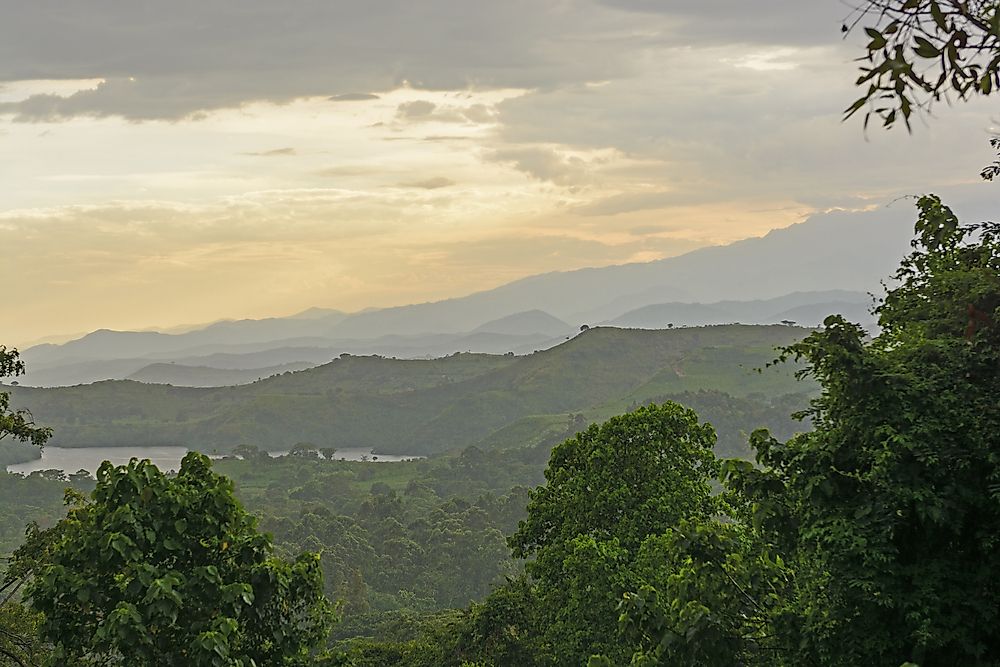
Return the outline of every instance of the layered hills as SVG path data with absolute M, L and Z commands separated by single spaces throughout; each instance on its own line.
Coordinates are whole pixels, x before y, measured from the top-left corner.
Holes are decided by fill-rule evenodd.
M 100 330 L 61 345 L 40 345 L 21 351 L 30 373 L 20 382 L 36 386 L 72 385 L 107 379 L 137 378 L 145 382 L 208 386 L 248 382 L 283 370 L 323 364 L 343 353 L 409 358 L 431 358 L 458 352 L 520 355 L 549 348 L 564 341 L 584 324 L 653 328 L 730 323 L 764 324 L 789 321 L 808 326 L 817 325 L 827 314 L 840 313 L 871 326 L 869 292 L 880 292 L 880 284 L 905 252 L 910 234 L 909 212 L 901 209 L 849 215 L 826 214 L 761 237 L 702 249 L 664 260 L 531 276 L 487 291 L 449 300 L 349 313 L 317 307 L 291 317 L 218 322 L 203 327 L 171 333 Z M 246 371 L 239 374 L 214 372 L 210 369 Z
M 289 372 L 241 386 L 217 388 L 192 388 L 140 383 L 132 380 L 99 382 L 91 385 L 59 388 L 12 387 L 12 404 L 30 409 L 37 421 L 55 427 L 54 446 L 130 445 L 181 445 L 206 451 L 226 451 L 242 443 L 278 451 L 299 442 L 338 447 L 371 447 L 378 452 L 423 455 L 474 445 L 493 448 L 525 446 L 564 434 L 569 421 L 602 419 L 645 401 L 681 397 L 697 403 L 699 392 L 712 391 L 729 398 L 754 400 L 763 405 L 789 394 L 799 394 L 798 408 L 811 387 L 795 381 L 790 366 L 758 370 L 775 357 L 775 348 L 800 339 L 808 332 L 800 327 L 731 325 L 655 330 L 631 330 L 596 326 L 550 349 L 523 356 L 462 353 L 430 360 L 345 355 L 309 370 Z

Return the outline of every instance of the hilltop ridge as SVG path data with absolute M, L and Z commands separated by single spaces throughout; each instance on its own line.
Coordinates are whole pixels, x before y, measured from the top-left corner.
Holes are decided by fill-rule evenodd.
M 737 397 L 772 397 L 809 391 L 812 386 L 794 381 L 791 366 L 755 372 L 775 357 L 775 348 L 801 339 L 807 330 L 786 326 L 730 325 L 654 330 L 595 327 L 549 349 L 524 356 L 459 353 L 438 359 L 409 360 L 347 355 L 308 370 L 284 373 L 243 386 L 204 389 L 143 384 L 128 380 L 61 388 L 11 387 L 13 405 L 30 409 L 37 420 L 55 427 L 54 446 L 174 444 L 210 451 L 224 451 L 243 443 L 279 450 L 301 441 L 340 447 L 371 447 L 386 453 L 430 454 L 484 442 L 493 447 L 526 445 L 525 441 L 505 441 L 501 433 L 520 432 L 529 442 L 564 429 L 568 414 L 581 413 L 594 420 L 613 415 L 636 403 L 707 389 Z M 517 423 L 532 425 L 526 429 L 510 429 Z

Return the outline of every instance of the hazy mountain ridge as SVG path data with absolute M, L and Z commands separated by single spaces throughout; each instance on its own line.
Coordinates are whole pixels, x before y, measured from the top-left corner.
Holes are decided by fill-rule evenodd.
M 541 310 L 536 309 L 528 311 L 517 313 L 493 320 L 479 326 L 470 333 L 484 333 L 514 335 L 522 335 L 526 332 L 547 335 L 551 337 L 558 337 L 575 331 L 575 327 Z
M 531 276 L 493 289 L 450 300 L 350 313 L 316 307 L 290 317 L 217 322 L 203 328 L 180 333 L 98 331 L 61 345 L 41 345 L 22 351 L 30 374 L 21 380 L 26 384 L 62 385 L 128 376 L 155 361 L 214 367 L 209 357 L 226 354 L 243 369 L 264 368 L 290 363 L 322 363 L 344 352 L 418 358 L 438 356 L 458 351 L 523 354 L 553 346 L 584 323 L 647 327 L 735 322 L 764 323 L 788 319 L 812 326 L 835 309 L 871 325 L 859 294 L 876 290 L 908 248 L 910 221 L 906 210 L 883 210 L 859 216 L 824 214 L 799 224 L 725 246 L 709 247 L 664 260 Z M 765 302 L 781 298 L 793 300 L 781 309 Z M 288 349 L 302 349 L 302 357 L 289 357 Z
M 841 314 L 868 327 L 875 326 L 875 317 L 871 315 L 872 297 L 865 293 L 840 290 L 822 292 L 794 293 L 773 299 L 746 301 L 722 301 L 708 304 L 694 303 L 664 303 L 645 306 L 628 312 L 603 324 L 620 327 L 663 328 L 669 325 L 680 326 L 698 326 L 708 324 L 742 323 L 747 324 L 773 324 L 788 320 L 803 326 L 819 326 L 828 315 Z

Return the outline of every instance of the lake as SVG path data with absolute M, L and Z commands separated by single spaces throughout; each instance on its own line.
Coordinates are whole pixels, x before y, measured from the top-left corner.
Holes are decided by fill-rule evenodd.
M 8 465 L 7 472 L 26 474 L 40 470 L 57 469 L 70 474 L 82 469 L 94 474 L 104 460 L 108 460 L 117 465 L 126 464 L 132 458 L 149 459 L 162 470 L 177 470 L 184 455 L 188 452 L 188 448 L 173 446 L 147 447 L 105 447 L 65 448 L 46 446 L 42 452 L 42 458 L 23 463 Z M 422 457 L 373 454 L 371 449 L 361 448 L 343 448 L 336 451 L 335 459 L 352 461 L 393 462 L 411 460 Z M 269 452 L 274 457 L 285 455 L 287 451 Z M 209 455 L 213 458 L 220 458 L 215 455 Z

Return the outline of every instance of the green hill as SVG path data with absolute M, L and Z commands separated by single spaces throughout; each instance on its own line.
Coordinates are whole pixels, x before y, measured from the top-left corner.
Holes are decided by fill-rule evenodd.
M 114 381 L 60 388 L 12 387 L 12 402 L 32 410 L 37 421 L 55 427 L 54 446 L 179 444 L 207 451 L 224 451 L 242 443 L 279 450 L 301 441 L 336 447 L 370 447 L 385 453 L 429 454 L 475 444 L 491 448 L 531 445 L 559 433 L 570 413 L 582 413 L 587 421 L 606 418 L 639 403 L 706 390 L 762 401 L 812 389 L 794 380 L 791 366 L 755 371 L 775 356 L 774 348 L 802 338 L 806 330 L 783 326 L 728 325 L 666 330 L 591 329 L 554 348 L 527 356 L 460 354 L 428 361 L 346 356 L 319 367 L 269 378 L 249 385 L 204 389 Z

